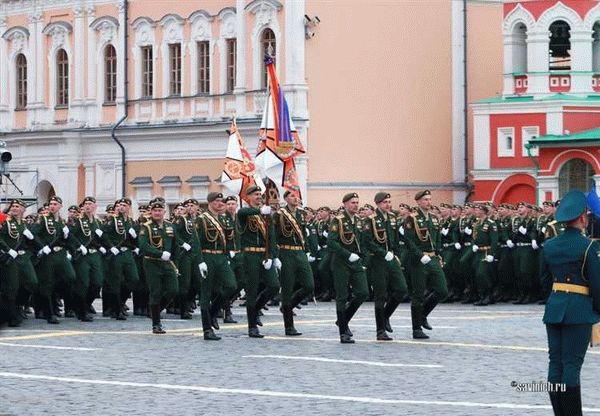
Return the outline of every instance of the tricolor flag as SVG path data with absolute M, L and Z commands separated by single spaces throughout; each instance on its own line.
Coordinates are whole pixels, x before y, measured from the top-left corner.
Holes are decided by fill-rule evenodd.
M 255 164 L 252 159 L 237 128 L 235 118 L 232 122 L 229 139 L 224 168 L 222 173 L 221 182 L 227 190 L 226 193 L 238 195 L 243 200 L 247 202 L 246 195 L 246 191 L 250 186 L 255 185 L 259 186 L 263 192 L 266 188 L 260 177 L 255 173 Z
M 257 152 L 256 161 L 257 166 L 263 174 L 275 183 L 281 195 L 287 190 L 296 191 L 300 197 L 300 191 L 294 159 L 299 154 L 305 151 L 290 116 L 288 107 L 285 97 L 276 77 L 275 66 L 272 57 L 266 55 L 265 62 L 267 68 L 269 95 L 266 101 L 259 133 L 260 139 Z

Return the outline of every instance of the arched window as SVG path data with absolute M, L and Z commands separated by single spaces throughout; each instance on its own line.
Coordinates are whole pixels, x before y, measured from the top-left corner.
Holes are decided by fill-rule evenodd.
M 581 159 L 571 159 L 561 167 L 559 174 L 559 195 L 561 198 L 568 192 L 572 190 L 578 190 L 586 192 L 592 189 L 593 179 L 594 172 L 591 165 L 587 162 Z
M 262 88 L 267 88 L 268 82 L 267 72 L 266 67 L 264 64 L 264 56 L 268 54 L 273 58 L 275 64 L 276 50 L 276 41 L 274 32 L 268 28 L 263 31 L 261 38 L 261 49 L 262 55 L 260 60 L 262 67 Z
M 68 106 L 69 98 L 69 74 L 68 59 L 67 54 L 64 49 L 59 49 L 57 53 L 56 66 L 57 64 L 56 77 L 56 107 L 64 107 Z
M 116 98 L 117 84 L 117 65 L 116 50 L 112 45 L 108 45 L 105 49 L 104 57 L 105 69 L 105 95 L 104 102 L 110 104 L 114 103 Z
M 27 104 L 27 62 L 26 58 L 23 54 L 19 54 L 16 59 L 16 109 L 22 109 L 26 108 Z
M 549 70 L 571 70 L 571 56 L 570 27 L 567 22 L 560 20 L 551 24 L 549 29 L 550 31 L 549 54 Z
M 513 34 L 513 73 L 527 73 L 527 28 L 524 24 L 520 23 L 514 27 Z

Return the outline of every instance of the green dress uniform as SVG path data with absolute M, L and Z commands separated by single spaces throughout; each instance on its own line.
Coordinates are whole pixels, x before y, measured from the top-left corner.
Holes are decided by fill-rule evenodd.
M 429 338 L 422 332 L 422 327 L 431 328 L 427 321 L 427 317 L 437 304 L 445 299 L 448 294 L 447 283 L 442 268 L 440 256 L 441 243 L 440 232 L 440 223 L 437 217 L 418 209 L 416 213 L 411 214 L 407 219 L 404 226 L 405 233 L 411 254 L 409 261 L 412 282 L 411 305 L 411 315 L 414 338 Z M 425 298 L 425 289 L 431 290 Z
M 535 272 L 537 268 L 536 261 L 532 245 L 536 238 L 535 223 L 527 216 L 519 216 L 517 215 L 513 217 L 511 224 L 511 240 L 514 245 L 513 252 L 513 260 L 514 274 L 516 278 L 519 299 L 514 304 L 524 304 L 532 302 L 531 292 L 533 287 L 533 279 L 537 276 Z
M 279 251 L 279 257 L 282 264 L 280 277 L 281 289 L 282 310 L 286 335 L 302 335 L 294 327 L 293 310 L 300 302 L 314 291 L 314 277 L 308 259 L 310 251 L 306 242 L 306 225 L 301 210 L 291 211 L 287 206 L 274 213 L 273 219 Z
M 498 228 L 496 222 L 490 218 L 480 218 L 474 225 L 473 234 L 473 244 L 471 248 L 474 253 L 473 262 L 473 268 L 475 271 L 475 285 L 480 299 L 474 304 L 480 306 L 486 306 L 495 301 L 492 299 L 493 281 L 493 263 L 497 254 L 498 246 Z
M 345 211 L 342 215 L 336 216 L 330 223 L 327 242 L 328 248 L 332 254 L 331 267 L 336 295 L 336 311 L 341 343 L 353 343 L 351 332 L 347 326 L 360 306 L 368 297 L 367 279 L 363 262 L 363 258 L 366 254 L 363 245 L 364 239 L 362 219 Z M 353 296 L 349 297 L 349 287 L 351 287 Z M 367 223 L 365 227 L 371 226 Z
M 45 313 L 46 318 L 49 323 L 58 323 L 54 310 L 52 300 L 52 296 L 56 287 L 60 283 L 64 283 L 66 287 L 70 287 L 76 280 L 75 272 L 72 265 L 67 256 L 67 249 L 71 248 L 70 233 L 64 233 L 68 228 L 62 217 L 49 214 L 40 216 L 36 224 L 33 225 L 31 230 L 38 240 L 43 248 L 39 252 L 40 258 L 37 264 L 36 269 L 38 280 L 39 305 Z
M 475 302 L 477 299 L 475 285 L 474 281 L 475 275 L 472 265 L 472 260 L 473 254 L 472 250 L 473 238 L 473 224 L 476 220 L 474 216 L 470 215 L 459 218 L 459 230 L 461 249 L 461 254 L 459 262 L 458 261 L 460 278 L 462 280 L 464 289 L 464 297 L 461 303 L 465 304 Z
M 315 287 L 313 291 L 313 295 L 315 295 L 321 291 L 322 287 L 317 287 L 319 274 L 318 267 L 319 262 L 318 259 L 320 250 L 318 232 L 317 221 L 313 220 L 312 222 L 306 224 L 306 241 L 308 252 L 307 254 L 309 263 L 312 271 L 314 284 Z
M 235 275 L 237 286 L 237 290 L 234 295 L 235 298 L 240 291 L 246 287 L 244 265 L 244 255 L 241 249 L 240 232 L 237 217 L 227 212 L 221 217 L 223 226 L 225 233 L 227 246 L 226 249 L 230 258 L 230 263 Z M 232 302 L 234 299 L 230 299 Z
M 447 300 L 449 303 L 460 299 L 464 290 L 464 284 L 458 271 L 462 245 L 460 243 L 459 218 L 449 217 L 441 221 L 441 242 L 442 248 L 443 270 L 448 283 L 449 294 Z
M 584 236 L 581 229 L 568 226 L 562 234 L 547 241 L 545 245 L 543 266 L 546 278 L 542 285 L 552 290 L 546 304 L 543 321 L 546 325 L 548 339 L 549 357 L 548 383 L 562 383 L 566 385 L 566 391 L 555 389 L 549 392 L 555 415 L 581 415 L 580 373 L 591 336 L 592 325 L 600 322 L 600 244 Z M 572 221 L 584 214 L 586 207 L 586 197 L 581 191 L 573 191 L 566 194 L 556 212 L 556 218 L 561 221 Z
M 26 304 L 37 285 L 38 281 L 31 259 L 31 248 L 41 249 L 39 242 L 34 239 L 33 235 L 22 220 L 8 216 L 5 222 L 0 225 L 0 250 L 5 253 L 0 258 L 0 265 L 2 269 L 0 277 L 0 301 L 6 313 L 9 326 L 13 327 L 20 326 L 22 319 L 16 306 Z M 19 293 L 24 294 L 19 297 Z M 27 237 L 24 232 L 30 237 Z
M 205 335 L 212 337 L 211 326 L 218 330 L 217 314 L 220 309 L 227 305 L 233 295 L 237 290 L 235 275 L 230 265 L 225 232 L 223 225 L 224 215 L 220 215 L 207 211 L 200 215 L 198 223 L 198 233 L 203 259 L 209 269 L 206 278 L 201 281 L 200 302 L 203 328 Z
M 510 215 L 505 216 L 497 221 L 498 229 L 498 249 L 497 253 L 498 261 L 498 281 L 500 297 L 500 301 L 505 302 L 514 298 L 516 291 L 515 281 L 513 277 L 513 254 L 512 249 L 508 247 L 507 242 L 510 238 L 512 227 L 512 219 Z
M 90 321 L 92 320 L 88 313 L 90 293 L 96 294 L 102 286 L 103 280 L 103 271 L 102 256 L 100 251 L 101 243 L 99 235 L 102 234 L 98 220 L 83 214 L 74 219 L 70 226 L 70 232 L 74 241 L 74 245 L 77 249 L 73 258 L 73 265 L 76 273 L 77 279 L 73 287 L 73 299 L 76 313 L 79 319 L 83 321 Z
M 202 256 L 200 252 L 200 243 L 195 224 L 187 215 L 181 215 L 175 219 L 174 225 L 177 243 L 180 249 L 180 254 L 178 258 L 177 265 L 179 272 L 179 301 L 180 315 L 181 319 L 191 319 L 192 316 L 189 310 L 189 294 L 192 287 L 198 287 L 200 278 L 199 266 Z
M 319 250 L 317 258 L 318 262 L 317 268 L 318 270 L 318 282 L 321 289 L 319 300 L 324 301 L 330 301 L 333 297 L 335 291 L 331 268 L 332 262 L 332 255 L 327 243 L 329 227 L 331 220 L 327 219 L 317 221 L 317 230 Z
M 274 228 L 270 217 L 261 215 L 259 209 L 251 207 L 245 207 L 238 210 L 238 218 L 241 231 L 241 247 L 244 254 L 244 268 L 246 272 L 246 306 L 248 319 L 249 337 L 262 337 L 257 328 L 258 311 L 262 309 L 269 300 L 278 293 L 280 286 L 277 276 L 276 269 L 272 263 L 270 268 L 266 270 L 264 262 L 268 265 L 269 261 L 278 257 L 278 251 Z M 259 284 L 263 284 L 263 290 L 259 293 Z
M 407 286 L 398 255 L 399 228 L 396 216 L 392 213 L 386 213 L 377 208 L 374 213 L 365 221 L 370 222 L 366 232 L 369 254 L 371 258 L 370 265 L 373 287 L 377 340 L 392 340 L 385 332 L 392 329 L 389 323 L 389 319 L 407 293 Z
M 178 272 L 175 264 L 179 251 L 175 236 L 175 229 L 172 223 L 165 220 L 159 221 L 152 219 L 142 225 L 139 235 L 139 245 L 140 253 L 143 257 L 143 265 L 149 292 L 149 302 L 154 333 L 164 333 L 160 321 L 160 313 L 178 292 Z
M 134 309 L 134 315 L 139 316 L 150 316 L 150 313 L 148 309 L 149 294 L 146 280 L 143 265 L 143 257 L 140 253 L 139 250 L 134 250 L 134 254 L 137 253 L 134 258 L 138 275 L 138 280 L 133 289 L 132 297 Z M 138 235 L 143 224 L 150 220 L 147 216 L 141 215 L 135 222 L 134 229 Z
M 139 277 L 135 260 L 133 255 L 132 250 L 136 248 L 135 239 L 138 235 L 135 231 L 133 220 L 120 214 L 109 217 L 102 227 L 102 244 L 107 249 L 108 261 L 108 272 L 105 277 L 105 283 L 103 293 L 103 297 L 109 298 L 107 302 L 111 310 L 111 316 L 119 320 L 126 320 L 121 307 L 123 295 L 122 288 L 124 284 L 128 287 L 134 287 L 139 281 Z M 134 238 L 132 234 L 137 235 Z

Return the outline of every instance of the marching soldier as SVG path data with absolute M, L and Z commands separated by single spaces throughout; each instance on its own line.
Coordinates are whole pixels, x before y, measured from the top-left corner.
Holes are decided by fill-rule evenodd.
M 582 415 L 580 373 L 590 340 L 592 325 L 600 322 L 600 244 L 583 236 L 588 222 L 585 195 L 579 191 L 572 191 L 566 194 L 556 212 L 556 220 L 566 223 L 566 229 L 564 233 L 546 242 L 544 249 L 544 287 L 550 294 L 545 309 L 543 321 L 546 325 L 548 339 L 549 355 L 548 381 L 554 388 L 549 390 L 550 399 L 555 415 Z M 566 392 L 557 388 L 559 383 L 566 384 Z
M 517 215 L 513 216 L 511 224 L 511 239 L 507 241 L 508 247 L 513 248 L 514 273 L 516 277 L 519 297 L 515 304 L 525 304 L 532 301 L 530 294 L 533 282 L 535 270 L 535 264 L 532 258 L 533 250 L 537 250 L 539 247 L 536 240 L 536 234 L 532 222 L 528 216 L 528 210 L 526 202 L 520 202 L 517 206 Z
M 460 211 L 455 206 L 444 203 L 440 203 L 440 211 L 442 216 L 441 225 L 441 237 L 443 266 L 443 270 L 448 282 L 449 290 L 449 294 L 446 301 L 451 303 L 455 300 L 459 300 L 464 289 L 460 274 L 458 274 L 458 270 L 461 250 L 459 226 Z
M 466 203 L 464 207 L 463 214 L 459 221 L 459 227 L 461 251 L 461 256 L 459 262 L 459 272 L 465 288 L 463 300 L 460 302 L 463 304 L 474 303 L 477 299 L 474 280 L 475 272 L 472 267 L 472 262 L 470 261 L 472 257 L 472 252 L 471 248 L 473 243 L 473 224 L 476 220 L 474 214 L 474 209 L 472 203 Z
M 282 266 L 280 275 L 282 308 L 285 332 L 287 336 L 303 335 L 294 328 L 293 309 L 306 297 L 314 291 L 314 279 L 308 259 L 312 257 L 305 241 L 306 224 L 298 206 L 300 201 L 297 193 L 287 190 L 284 195 L 287 206 L 278 210 L 273 217 Z
M 175 230 L 172 224 L 164 219 L 165 211 L 165 205 L 161 202 L 155 202 L 150 205 L 151 211 L 151 219 L 143 224 L 140 230 L 140 236 L 139 240 L 140 252 L 143 257 L 143 264 L 149 291 L 149 303 L 152 321 L 152 333 L 157 334 L 164 334 L 160 319 L 160 313 L 178 292 L 178 281 L 177 276 L 178 272 L 174 262 L 178 255 L 178 246 L 175 236 Z
M 411 270 L 412 285 L 411 302 L 411 314 L 414 339 L 425 339 L 430 338 L 421 329 L 432 329 L 427 320 L 428 316 L 438 303 L 446 298 L 448 293 L 447 286 L 439 255 L 441 242 L 440 237 L 440 224 L 438 219 L 430 214 L 431 200 L 431 194 L 429 190 L 417 192 L 415 199 L 418 205 L 417 211 L 407 218 L 404 226 L 406 239 L 412 254 L 409 258 L 409 266 Z M 425 299 L 425 289 L 431 290 Z
M 250 207 L 241 208 L 238 212 L 238 216 L 241 232 L 241 246 L 244 253 L 244 268 L 246 272 L 246 289 L 247 297 L 246 304 L 248 319 L 249 337 L 256 338 L 263 338 L 257 327 L 258 313 L 269 300 L 278 293 L 280 287 L 277 277 L 276 269 L 281 268 L 281 263 L 278 257 L 278 251 L 275 238 L 274 228 L 270 220 L 271 207 L 267 205 L 262 205 L 262 196 L 260 188 L 256 186 L 250 186 L 246 192 Z M 258 289 L 262 282 L 263 289 L 259 294 Z
M 318 273 L 318 280 L 321 292 L 319 298 L 320 301 L 328 302 L 332 300 L 334 291 L 331 270 L 331 262 L 332 256 L 327 244 L 328 230 L 331 220 L 331 211 L 329 207 L 323 206 L 317 210 L 317 227 L 318 245 L 319 249 L 317 257 L 318 263 L 317 267 Z
M 367 279 L 361 255 L 365 255 L 362 242 L 363 228 L 362 222 L 357 216 L 359 205 L 359 198 L 357 193 L 349 193 L 344 196 L 342 200 L 344 208 L 344 212 L 333 219 L 330 224 L 327 242 L 328 247 L 332 254 L 331 266 L 336 294 L 336 304 L 337 324 L 339 328 L 340 343 L 354 343 L 353 336 L 348 325 L 354 315 L 361 305 L 368 297 Z M 350 286 L 352 290 L 352 297 L 348 296 Z M 365 227 L 370 227 L 368 223 Z
M 241 249 L 240 232 L 237 217 L 238 204 L 235 196 L 227 196 L 224 201 L 226 205 L 226 211 L 223 220 L 223 224 L 226 236 L 227 248 L 228 254 L 230 258 L 230 263 L 235 275 L 237 286 L 237 290 L 227 304 L 224 314 L 224 323 L 238 323 L 233 318 L 231 310 L 231 304 L 239 294 L 240 291 L 246 287 L 243 255 Z
M 508 241 L 512 233 L 512 205 L 503 202 L 498 209 L 498 219 L 497 223 L 498 229 L 498 268 L 500 301 L 504 302 L 509 301 L 515 296 L 515 284 L 513 270 L 513 263 L 512 250 L 508 245 Z
M 391 197 L 389 193 L 379 192 L 374 196 L 374 201 L 377 206 L 375 213 L 369 216 L 370 226 L 365 228 L 368 236 L 369 250 L 372 258 L 370 264 L 373 282 L 373 287 L 377 340 L 384 341 L 392 340 L 385 331 L 393 332 L 389 320 L 407 292 L 406 281 L 400 266 L 400 261 L 398 257 L 398 242 L 400 235 L 399 228 L 396 216 L 391 211 Z
M 473 244 L 470 249 L 474 252 L 473 267 L 475 271 L 475 285 L 479 295 L 479 300 L 473 304 L 479 306 L 485 306 L 495 302 L 492 298 L 493 273 L 492 268 L 497 250 L 498 236 L 498 231 L 496 223 L 488 217 L 489 207 L 484 204 L 480 204 L 475 207 L 477 219 L 473 226 Z

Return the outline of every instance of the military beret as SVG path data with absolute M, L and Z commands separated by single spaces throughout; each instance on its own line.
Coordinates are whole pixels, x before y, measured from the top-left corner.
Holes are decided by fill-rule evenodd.
M 68 211 L 73 211 L 71 210 L 78 212 L 79 212 L 79 207 L 76 205 L 72 205 L 68 207 Z
M 409 205 L 405 203 L 400 203 L 399 205 L 400 209 L 402 207 L 409 210 L 411 209 L 410 205 Z
M 587 202 L 585 194 L 580 191 L 570 191 L 563 197 L 555 215 L 555 219 L 560 222 L 567 222 L 575 219 L 586 212 Z
M 182 203 L 177 203 L 175 207 L 176 208 L 185 208 L 185 205 Z
M 388 198 L 391 198 L 391 196 L 389 193 L 383 192 L 379 192 L 375 194 L 374 198 L 374 202 L 377 204 L 381 203 L 383 201 Z
M 416 193 L 414 198 L 416 202 L 422 198 L 427 195 L 431 195 L 431 192 L 428 190 L 424 190 Z
M 196 199 L 192 198 L 190 198 L 186 200 L 182 203 L 185 205 L 191 204 L 195 205 L 199 205 L 199 203 Z
M 84 203 L 82 202 L 77 206 L 81 209 L 84 207 Z
M 322 206 L 318 208 L 318 211 L 328 211 L 328 212 L 332 210 L 328 207 L 326 206 Z
M 251 186 L 246 190 L 246 195 L 250 195 L 256 192 L 262 192 L 260 187 L 255 185 Z
M 452 208 L 453 206 L 451 204 L 445 203 L 440 203 L 440 207 L 447 208 Z
M 42 213 L 45 209 L 45 207 L 41 207 L 39 208 L 38 208 L 37 212 L 38 214 Z
M 82 204 L 89 201 L 89 202 L 96 203 L 96 199 L 92 196 L 87 196 L 83 199 Z
M 223 194 L 220 192 L 210 192 L 207 197 L 207 201 L 210 202 L 212 202 L 218 199 L 222 199 L 223 198 Z
M 343 196 L 342 201 L 344 203 L 350 200 L 351 199 L 355 198 L 359 198 L 358 194 L 354 192 L 352 193 L 348 193 Z
M 234 196 L 227 196 L 224 200 L 224 202 L 228 202 L 233 201 L 237 203 L 237 198 Z
M 452 208 L 457 209 L 458 209 L 462 210 L 463 208 L 464 207 L 458 204 L 454 204 L 452 207 Z
M 304 210 L 308 212 L 310 212 L 314 214 L 315 212 L 315 210 L 313 208 L 309 207 L 305 207 Z
M 549 206 L 554 207 L 554 202 L 552 201 L 545 201 L 541 204 L 544 206 Z
M 149 201 L 149 205 L 150 205 L 155 202 L 160 202 L 164 204 L 166 203 L 165 199 L 162 197 L 158 196 L 153 198 Z
M 54 196 L 50 197 L 48 202 L 50 202 L 54 201 L 60 204 L 64 203 L 63 202 L 61 198 L 57 196 Z
M 365 204 L 363 207 L 363 208 L 372 210 L 376 210 L 375 209 L 372 205 L 368 204 Z
M 284 198 L 286 198 L 292 194 L 292 191 L 288 190 L 286 190 L 283 195 Z
M 26 204 L 20 199 L 14 199 L 10 201 L 9 206 L 15 205 L 19 205 L 25 208 L 26 206 Z
M 139 205 L 138 209 L 139 211 L 143 210 L 147 210 L 149 209 L 149 205 L 144 204 L 140 204 L 142 205 Z
M 155 201 L 151 204 L 150 205 L 150 209 L 163 209 L 165 208 L 165 204 L 161 201 Z
M 108 212 L 109 211 L 114 211 L 114 206 L 113 204 L 109 204 L 107 205 L 105 210 Z
M 116 201 L 116 203 L 122 203 L 126 204 L 130 206 L 132 205 L 132 203 L 131 199 L 125 197 Z

